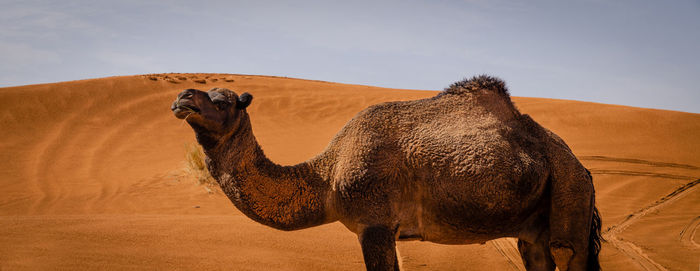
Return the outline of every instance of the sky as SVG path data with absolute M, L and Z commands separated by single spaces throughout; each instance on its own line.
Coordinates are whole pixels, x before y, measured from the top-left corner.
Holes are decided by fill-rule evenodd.
M 497 0 L 429 1 L 263 1 L 100 1 L 70 1 L 0 0 L 0 87 L 65 81 L 121 75 L 175 72 L 202 72 L 271 75 L 394 88 L 440 90 L 458 80 L 481 73 L 503 78 L 513 96 L 558 98 L 700 113 L 700 1 L 592 0 L 570 1 L 501 1 Z

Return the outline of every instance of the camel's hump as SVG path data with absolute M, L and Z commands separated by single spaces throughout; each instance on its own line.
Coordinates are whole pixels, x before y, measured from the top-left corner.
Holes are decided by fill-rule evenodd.
M 454 83 L 444 90 L 443 94 L 451 94 L 474 93 L 479 90 L 489 90 L 497 93 L 509 99 L 509 93 L 504 81 L 496 77 L 491 76 L 487 75 L 478 75 Z

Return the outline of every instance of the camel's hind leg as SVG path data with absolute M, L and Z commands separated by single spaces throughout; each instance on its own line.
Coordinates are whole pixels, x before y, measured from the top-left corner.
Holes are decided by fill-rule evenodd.
M 359 234 L 359 238 L 367 270 L 399 270 L 399 265 L 396 252 L 395 234 L 389 228 L 382 226 L 371 226 L 366 228 Z
M 587 246 L 578 246 L 566 241 L 558 241 L 550 242 L 550 252 L 552 255 L 557 266 L 560 270 L 565 271 L 571 270 L 574 271 L 578 270 L 597 271 L 601 270 L 601 269 L 598 257 L 603 239 L 601 235 L 601 219 L 597 208 L 593 207 L 591 219 Z
M 555 264 L 550 253 L 549 242 L 549 233 L 546 232 L 542 234 L 532 243 L 522 239 L 518 239 L 518 248 L 527 271 L 551 271 L 555 270 Z
M 600 219 L 594 205 L 594 189 L 590 172 L 578 164 L 580 166 L 572 166 L 555 170 L 552 182 L 551 211 L 549 225 L 550 230 L 549 243 L 550 253 L 557 267 L 562 271 L 582 271 L 586 270 L 593 271 L 600 269 L 598 260 Z

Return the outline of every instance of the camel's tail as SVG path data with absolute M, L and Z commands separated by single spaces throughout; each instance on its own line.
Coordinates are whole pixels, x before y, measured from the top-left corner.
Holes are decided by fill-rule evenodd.
M 587 270 L 592 271 L 598 271 L 602 269 L 599 262 L 599 253 L 601 249 L 601 241 L 605 241 L 601 233 L 602 221 L 598 210 L 595 204 L 595 194 L 594 192 L 591 200 L 593 208 L 591 218 L 588 247 Z M 585 170 L 592 182 L 592 175 L 588 169 Z
M 601 218 L 598 210 L 594 204 L 590 230 L 589 237 L 588 251 L 587 266 L 587 270 L 594 271 L 602 270 L 599 261 L 599 253 L 601 249 L 601 241 L 605 241 L 604 240 L 601 234 L 601 225 L 602 227 Z

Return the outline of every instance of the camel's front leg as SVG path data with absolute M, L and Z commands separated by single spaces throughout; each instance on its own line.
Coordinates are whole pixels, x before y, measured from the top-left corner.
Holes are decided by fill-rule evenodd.
M 358 235 L 361 245 L 365 264 L 368 271 L 383 270 L 399 270 L 399 266 L 395 246 L 396 245 L 394 233 L 388 228 L 384 226 L 371 226 L 366 228 Z

